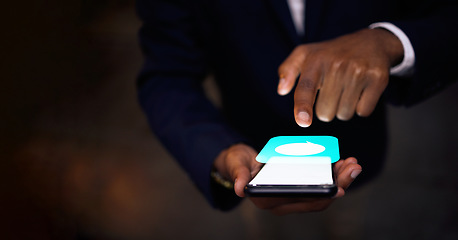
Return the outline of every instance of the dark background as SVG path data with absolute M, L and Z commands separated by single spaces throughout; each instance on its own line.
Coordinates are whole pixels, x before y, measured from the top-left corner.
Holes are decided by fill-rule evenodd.
M 232 212 L 224 213 L 211 209 L 183 172 L 151 133 L 136 100 L 135 78 L 142 62 L 136 36 L 140 23 L 137 19 L 132 0 L 94 1 L 50 1 L 43 3 L 7 2 L 2 12 L 2 50 L 0 106 L 0 239 L 306 239 L 458 239 L 458 123 L 458 84 L 453 85 L 441 93 L 410 109 L 389 107 L 390 144 L 387 165 L 382 175 L 374 182 L 350 193 L 323 212 L 277 217 L 256 208 L 247 200 Z M 210 95 L 214 93 L 209 83 Z

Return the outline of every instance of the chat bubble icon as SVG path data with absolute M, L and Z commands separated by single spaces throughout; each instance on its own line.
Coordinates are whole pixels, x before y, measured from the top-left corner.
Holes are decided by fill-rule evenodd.
M 302 159 L 313 157 L 317 159 L 330 159 L 332 163 L 337 162 L 340 158 L 338 142 L 338 138 L 331 136 L 279 136 L 270 139 L 261 151 L 256 158 L 257 162 L 266 163 L 272 158 L 279 159 L 285 159 L 285 160 L 293 158 Z

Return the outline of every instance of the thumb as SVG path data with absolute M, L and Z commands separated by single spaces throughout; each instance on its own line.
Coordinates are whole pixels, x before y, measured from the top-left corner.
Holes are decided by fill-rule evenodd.
M 305 58 L 302 52 L 300 47 L 297 47 L 278 68 L 279 82 L 277 92 L 280 95 L 285 95 L 289 93 L 292 89 L 300 73 L 301 66 Z
M 234 190 L 237 196 L 238 195 L 240 197 L 245 197 L 245 195 L 244 191 L 245 187 L 249 182 L 251 180 L 251 176 L 250 171 L 247 167 L 243 166 L 244 167 L 239 168 L 234 177 Z

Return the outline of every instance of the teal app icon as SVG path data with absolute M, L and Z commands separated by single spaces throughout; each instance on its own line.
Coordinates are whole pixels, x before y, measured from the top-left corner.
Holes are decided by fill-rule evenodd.
M 274 159 L 282 161 L 287 161 L 296 159 L 316 159 L 314 160 L 322 159 L 328 162 L 331 161 L 331 163 L 337 162 L 340 158 L 338 140 L 336 137 L 330 136 L 278 136 L 270 139 L 261 151 L 256 158 L 257 162 L 266 163 L 270 160 Z

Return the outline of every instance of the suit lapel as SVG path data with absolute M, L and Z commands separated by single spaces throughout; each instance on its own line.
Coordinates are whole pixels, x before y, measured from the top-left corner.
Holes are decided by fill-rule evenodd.
M 322 13 L 325 8 L 326 10 L 327 1 L 321 0 L 303 0 L 306 2 L 305 11 L 305 36 L 301 37 L 297 34 L 291 15 L 288 5 L 286 0 L 265 0 L 279 21 L 286 32 L 291 41 L 296 45 L 306 42 L 316 41 L 320 31 L 319 27 L 323 26 L 323 22 Z
M 289 38 L 293 43 L 294 45 L 298 45 L 301 41 L 300 37 L 297 33 L 294 25 L 288 5 L 286 1 L 287 0 L 265 0 L 268 4 L 270 8 L 273 12 L 275 16 L 281 24 L 283 28 L 286 32 Z
M 323 22 L 322 13 L 326 6 L 327 1 L 321 0 L 306 0 L 306 4 L 305 25 L 305 38 L 307 42 L 314 41 L 316 41 L 317 35 L 321 31 L 320 27 L 321 29 L 323 26 Z

